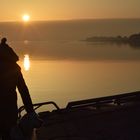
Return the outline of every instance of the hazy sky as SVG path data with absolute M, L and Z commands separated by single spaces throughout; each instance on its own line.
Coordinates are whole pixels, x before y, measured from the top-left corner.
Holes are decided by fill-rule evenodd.
M 24 13 L 28 13 L 30 16 L 32 21 L 33 20 L 50 20 L 67 19 L 88 18 L 140 18 L 140 10 L 139 5 L 140 7 L 140 0 L 0 0 L 0 21 L 17 20 L 21 20 L 21 18 Z

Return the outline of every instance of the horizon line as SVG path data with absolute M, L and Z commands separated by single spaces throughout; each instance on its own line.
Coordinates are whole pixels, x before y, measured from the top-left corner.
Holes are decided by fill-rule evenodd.
M 140 18 L 71 18 L 67 19 L 55 19 L 41 20 L 30 20 L 29 22 L 25 23 L 24 21 L 20 20 L 12 20 L 0 21 L 0 23 L 14 22 L 18 22 L 22 23 L 27 24 L 31 22 L 48 22 L 63 21 L 71 21 L 86 20 L 139 20 Z

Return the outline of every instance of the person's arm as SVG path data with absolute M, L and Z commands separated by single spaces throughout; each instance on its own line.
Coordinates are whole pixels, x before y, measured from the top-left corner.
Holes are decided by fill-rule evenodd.
M 22 74 L 20 70 L 19 70 L 18 74 L 18 78 L 17 87 L 21 96 L 23 103 L 28 114 L 29 113 L 34 113 L 34 111 L 31 98 L 29 92 L 28 88 L 25 82 Z
M 17 86 L 22 98 L 25 108 L 27 112 L 28 118 L 31 122 L 31 124 L 33 128 L 37 128 L 42 127 L 40 126 L 44 123 L 43 122 L 38 116 L 34 110 L 33 107 L 30 95 L 27 87 L 23 77 L 21 71 L 19 71 L 18 81 L 18 85 Z

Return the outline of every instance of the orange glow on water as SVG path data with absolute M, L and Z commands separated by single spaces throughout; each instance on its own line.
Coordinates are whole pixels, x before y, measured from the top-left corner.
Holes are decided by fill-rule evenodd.
M 24 68 L 27 72 L 30 68 L 30 62 L 29 55 L 27 54 L 25 55 L 24 56 Z

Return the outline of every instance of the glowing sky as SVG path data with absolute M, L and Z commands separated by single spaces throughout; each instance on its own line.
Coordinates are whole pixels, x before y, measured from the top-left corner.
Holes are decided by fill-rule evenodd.
M 140 4 L 140 0 L 0 0 L 0 21 L 6 21 L 13 20 L 17 21 L 21 20 L 22 15 L 26 13 L 30 14 L 31 20 L 57 20 L 61 19 L 66 20 L 64 19 L 94 18 L 140 18 L 140 7 L 139 9 Z

